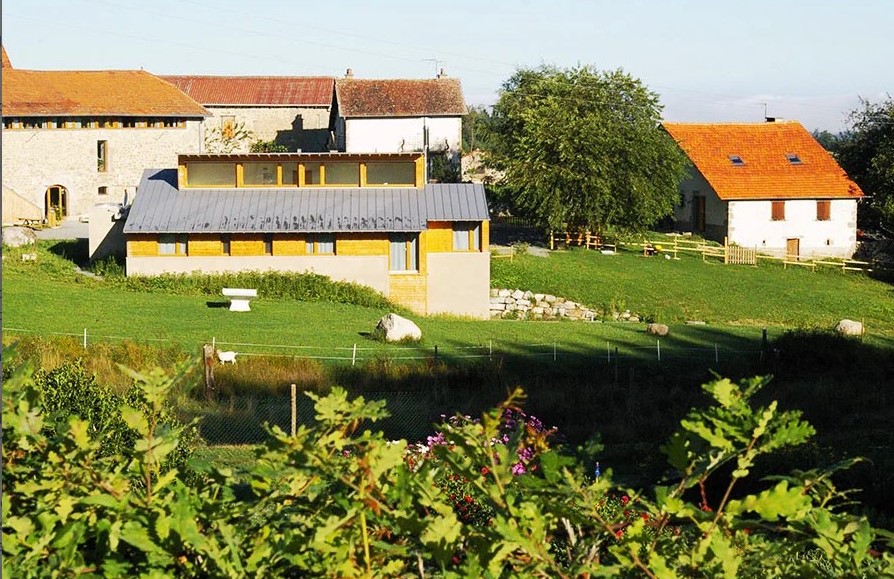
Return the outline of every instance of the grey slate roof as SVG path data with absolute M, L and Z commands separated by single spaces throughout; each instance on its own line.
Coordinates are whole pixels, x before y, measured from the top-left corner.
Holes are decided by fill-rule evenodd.
M 125 234 L 144 233 L 358 232 L 414 232 L 426 229 L 427 221 L 480 221 L 489 219 L 483 185 L 477 184 L 429 184 L 422 190 L 411 188 L 230 188 L 178 190 L 176 169 L 151 169 L 145 171 L 124 228 Z

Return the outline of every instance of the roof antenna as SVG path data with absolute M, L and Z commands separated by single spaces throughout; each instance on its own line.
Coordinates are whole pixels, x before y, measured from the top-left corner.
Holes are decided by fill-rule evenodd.
M 446 62 L 435 58 L 423 58 L 422 61 L 425 61 L 434 62 L 435 76 L 437 79 L 439 75 L 438 72 L 439 70 L 441 65 L 445 63 Z
M 763 103 L 759 103 L 757 104 L 762 104 L 764 107 L 764 114 L 765 122 L 770 123 L 775 122 L 776 118 L 768 116 L 768 103 L 764 102 Z

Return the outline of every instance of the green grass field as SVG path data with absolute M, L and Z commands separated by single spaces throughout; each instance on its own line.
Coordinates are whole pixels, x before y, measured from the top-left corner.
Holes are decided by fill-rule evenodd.
M 340 383 L 356 392 L 411 390 L 431 395 L 397 420 L 431 424 L 419 411 L 476 413 L 499 400 L 506 388 L 522 384 L 529 395 L 527 408 L 577 440 L 599 431 L 607 445 L 604 460 L 633 481 L 638 474 L 659 475 L 664 464 L 656 449 L 691 406 L 702 403 L 699 387 L 714 371 L 735 378 L 756 373 L 778 373 L 767 394 L 791 408 L 801 408 L 818 429 L 818 445 L 797 455 L 801 467 L 822 464 L 831 457 L 866 453 L 874 459 L 852 483 L 885 497 L 894 486 L 889 457 L 891 413 L 883 385 L 894 373 L 894 286 L 854 273 L 792 269 L 764 263 L 759 268 L 703 263 L 699 257 L 685 255 L 680 261 L 643 257 L 629 251 L 612 257 L 585 250 L 552 252 L 548 258 L 525 255 L 492 261 L 492 287 L 516 288 L 557 295 L 603 310 L 624 309 L 671 325 L 671 334 L 659 342 L 645 333 L 645 323 L 587 322 L 481 321 L 443 317 L 414 317 L 425 335 L 420 344 L 387 345 L 368 336 L 387 309 L 321 301 L 313 302 L 264 296 L 252 301 L 252 313 L 239 314 L 220 306 L 224 296 L 186 291 L 129 291 L 116 279 L 97 280 L 74 273 L 70 258 L 59 257 L 60 246 L 43 243 L 36 262 L 20 260 L 22 251 L 4 248 L 2 318 L 5 345 L 17 336 L 45 336 L 48 340 L 34 347 L 53 363 L 81 355 L 104 359 L 103 381 L 117 371 L 113 362 L 172 365 L 186 357 L 198 359 L 201 345 L 214 339 L 222 348 L 240 351 L 240 364 L 217 367 L 217 375 L 250 394 L 282 393 L 291 381 L 312 389 Z M 758 363 L 762 328 L 767 328 L 771 343 L 793 328 L 831 328 L 839 318 L 864 319 L 868 332 L 863 341 L 841 345 L 806 342 L 778 362 Z M 440 358 L 452 363 L 445 368 L 431 363 L 437 345 Z M 88 333 L 88 350 L 79 345 L 85 327 Z M 222 433 L 234 429 L 232 423 L 221 423 Z M 706 325 L 686 325 L 685 320 L 702 320 Z M 349 365 L 357 345 L 357 367 Z M 319 359 L 286 361 L 291 356 Z M 191 379 L 200 381 L 200 368 Z

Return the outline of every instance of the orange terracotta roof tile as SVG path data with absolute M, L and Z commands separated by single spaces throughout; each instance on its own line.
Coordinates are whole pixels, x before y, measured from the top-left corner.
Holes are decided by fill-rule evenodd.
M 663 123 L 663 127 L 679 145 L 722 200 L 759 199 L 831 198 L 856 198 L 864 195 L 859 187 L 850 179 L 828 151 L 823 148 L 800 123 L 791 121 L 784 122 L 711 124 Z M 741 163 L 733 163 L 733 157 L 741 158 Z M 796 163 L 789 160 L 790 154 L 796 156 Z
M 0 45 L 0 66 L 2 66 L 2 69 L 11 69 L 13 68 L 10 60 L 4 46 Z
M 10 69 L 3 72 L 2 93 L 2 116 L 152 116 L 202 117 L 210 115 L 201 105 L 169 83 L 145 71 L 41 71 Z
M 431 116 L 459 116 L 467 113 L 460 80 L 451 78 L 411 80 L 407 79 L 377 79 L 373 80 L 346 78 L 335 80 L 339 115 L 346 117 Z
M 169 75 L 161 77 L 204 105 L 214 105 L 327 106 L 331 105 L 334 81 L 334 77 L 232 76 L 221 76 Z

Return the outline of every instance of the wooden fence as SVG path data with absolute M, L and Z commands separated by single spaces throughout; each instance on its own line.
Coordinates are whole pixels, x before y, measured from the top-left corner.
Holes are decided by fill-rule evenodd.
M 758 266 L 760 260 L 769 260 L 781 262 L 784 268 L 791 266 L 806 267 L 815 271 L 818 267 L 840 268 L 844 271 L 860 271 L 866 273 L 872 272 L 881 266 L 872 262 L 823 256 L 802 257 L 796 256 L 775 256 L 758 253 L 757 249 L 728 244 L 726 239 L 724 245 L 716 245 L 703 240 L 687 238 L 682 236 L 670 236 L 666 239 L 656 240 L 643 239 L 642 243 L 617 241 L 610 242 L 598 235 L 587 232 L 550 232 L 550 249 L 555 249 L 557 245 L 577 246 L 601 250 L 608 249 L 615 250 L 619 247 L 641 248 L 644 256 L 660 254 L 671 255 L 673 259 L 678 259 L 680 251 L 700 254 L 704 262 L 710 258 L 722 260 L 724 264 Z

